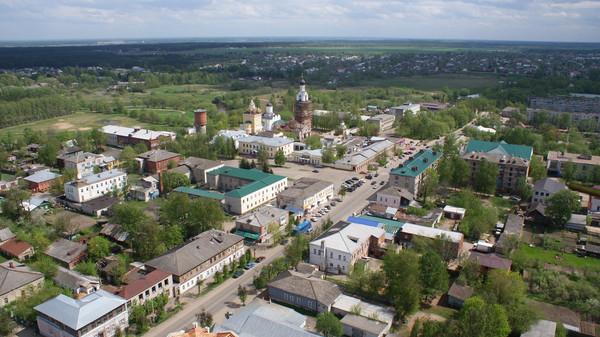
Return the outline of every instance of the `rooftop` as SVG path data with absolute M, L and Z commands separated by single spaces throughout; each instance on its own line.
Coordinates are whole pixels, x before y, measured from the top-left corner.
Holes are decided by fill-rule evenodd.
M 69 182 L 69 184 L 75 184 L 79 186 L 91 185 L 92 184 L 110 179 L 118 177 L 122 175 L 126 175 L 125 172 L 118 169 L 113 170 L 105 171 L 102 172 L 85 176 L 80 179 Z
M 459 284 L 456 282 L 454 282 L 448 291 L 448 295 L 461 300 L 463 301 L 467 299 L 472 296 L 474 292 L 473 288 L 468 286 Z
M 47 181 L 53 180 L 61 176 L 60 174 L 55 173 L 48 170 L 44 170 L 42 171 L 38 171 L 31 175 L 24 178 L 24 180 L 35 183 L 39 183 Z
M 71 241 L 61 238 L 49 245 L 45 252 L 45 254 L 58 260 L 68 263 L 76 259 L 83 253 L 87 251 L 87 245 L 76 242 Z
M 373 236 L 378 238 L 385 235 L 385 232 L 383 228 L 373 227 L 355 223 L 349 223 L 340 221 L 326 232 L 321 235 L 311 242 L 311 244 L 320 245 L 323 240 L 326 247 L 340 251 L 352 253 L 365 241 L 370 239 Z
M 282 217 L 287 215 L 288 211 L 272 206 L 266 205 L 255 210 L 251 212 L 239 217 L 236 221 L 236 223 L 243 223 L 266 228 L 270 224 L 274 221 L 279 222 Z
M 202 158 L 194 157 L 187 157 L 186 159 L 181 162 L 180 161 L 180 165 L 185 165 L 193 169 L 193 168 L 197 168 L 205 170 L 213 168 L 224 165 L 221 161 L 216 161 Z
M 492 269 L 501 269 L 510 270 L 512 263 L 510 259 L 503 258 L 495 254 L 486 254 L 478 252 L 472 251 L 469 257 L 469 261 L 473 261 L 481 266 Z
M 445 237 L 450 241 L 457 243 L 462 242 L 464 238 L 462 233 L 450 231 L 432 227 L 428 227 L 409 223 L 405 223 L 402 229 L 402 233 L 405 233 L 425 237 L 435 239 L 433 238 L 438 238 Z
M 78 300 L 66 296 L 61 294 L 35 307 L 36 311 L 52 318 L 75 330 L 78 330 L 95 321 L 106 314 L 126 304 L 126 300 L 103 290 L 98 290 Z
M 394 175 L 413 177 L 419 176 L 421 174 L 441 157 L 442 155 L 441 151 L 434 151 L 427 149 L 428 150 L 423 150 L 418 153 L 413 157 L 400 166 L 391 170 L 391 174 Z
M 341 323 L 344 325 L 359 329 L 367 332 L 372 335 L 378 336 L 388 329 L 388 324 L 380 321 L 368 318 L 363 316 L 351 314 L 347 314 L 342 318 Z
M 25 265 L 15 261 L 10 260 L 0 263 L 0 295 L 3 295 L 21 287 L 25 286 L 33 282 L 44 278 L 43 274 L 32 270 Z
M 7 241 L 0 246 L 0 251 L 6 252 L 7 253 L 12 256 L 18 257 L 19 256 L 28 250 L 34 248 L 28 243 L 14 238 Z
M 530 146 L 509 144 L 503 141 L 499 142 L 494 142 L 475 140 L 470 140 L 465 150 L 465 153 L 477 152 L 480 153 L 493 153 L 499 155 L 503 155 L 520 158 L 530 161 L 533 153 L 533 148 Z
M 16 237 L 16 235 L 9 229 L 11 228 L 5 227 L 7 228 L 0 229 L 0 242 L 3 242 Z
M 387 234 L 394 235 L 402 229 L 402 226 L 406 223 L 399 221 L 367 215 L 361 215 L 357 217 L 349 217 L 347 221 L 354 223 L 358 223 L 375 227 L 379 225 L 383 225 L 383 229 L 385 230 Z
M 156 131 L 145 129 L 124 127 L 115 125 L 108 125 L 102 127 L 102 131 L 106 134 L 110 134 L 117 135 L 123 137 L 130 137 L 138 139 L 149 140 L 157 139 L 163 137 L 173 138 L 177 135 L 173 132 L 165 131 Z
M 549 161 L 553 160 L 558 161 L 569 161 L 577 164 L 600 165 L 600 156 L 585 155 L 572 153 L 563 152 L 555 151 L 549 151 L 547 157 Z
M 156 149 L 158 150 L 151 150 L 138 155 L 138 157 L 151 162 L 159 162 L 172 159 L 173 158 L 178 157 L 181 155 L 180 154 L 160 149 Z
M 71 289 L 77 289 L 81 287 L 87 288 L 95 284 L 99 285 L 101 283 L 100 278 L 92 276 L 85 275 L 73 270 L 70 270 L 59 265 L 53 278 L 53 279 L 59 286 Z
M 206 173 L 210 175 L 223 175 L 249 181 L 249 183 L 236 189 L 229 191 L 224 195 L 236 198 L 240 198 L 257 191 L 279 181 L 286 179 L 286 177 L 267 173 L 261 171 L 256 169 L 244 169 L 228 166 L 224 166 Z
M 333 187 L 333 183 L 326 181 L 313 178 L 306 177 L 302 177 L 294 182 L 294 185 L 281 192 L 279 195 L 283 197 L 292 198 L 300 198 L 305 199 L 311 197 L 327 188 Z
M 151 287 L 160 282 L 171 275 L 171 274 L 167 272 L 160 269 L 155 269 L 148 273 L 141 273 L 137 278 L 121 288 L 116 294 L 120 296 L 127 300 L 132 298 L 143 292 L 147 289 Z
M 344 312 L 351 313 L 353 308 L 359 307 L 361 310 L 361 315 L 370 316 L 377 316 L 378 320 L 385 322 L 392 322 L 394 317 L 394 313 L 393 309 L 389 307 L 385 307 L 373 304 L 366 302 L 354 297 L 342 294 L 336 300 L 332 307 L 336 309 Z
M 173 190 L 176 192 L 187 194 L 191 196 L 212 199 L 217 200 L 219 201 L 224 199 L 225 198 L 223 194 L 217 192 L 196 188 L 184 186 L 180 186 Z
M 559 180 L 555 178 L 545 178 L 535 182 L 534 187 L 534 191 L 546 191 L 551 194 L 553 194 L 562 190 L 564 190 L 568 189 L 566 185 Z
M 268 137 L 256 136 L 252 135 L 250 136 L 244 137 L 238 140 L 241 143 L 257 143 L 266 146 L 274 147 L 278 147 L 290 144 L 294 142 L 294 140 L 290 138 L 284 137 Z
M 289 293 L 294 294 L 320 302 L 327 306 L 332 305 L 336 299 L 342 292 L 336 284 L 319 278 L 293 271 L 288 270 L 281 273 L 272 281 L 268 285 L 269 288 L 277 288 Z

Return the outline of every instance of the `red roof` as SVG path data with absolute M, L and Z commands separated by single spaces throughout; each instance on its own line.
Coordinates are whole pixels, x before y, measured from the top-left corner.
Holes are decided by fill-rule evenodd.
M 493 269 L 501 269 L 510 270 L 512 263 L 510 259 L 503 258 L 495 254 L 485 254 L 478 252 L 471 252 L 469 260 L 474 261 L 481 266 Z
M 156 269 L 121 288 L 121 290 L 116 294 L 128 300 L 150 288 L 166 278 L 171 274 L 165 271 L 158 269 Z
M 7 241 L 3 244 L 0 247 L 0 251 L 2 251 L 12 256 L 18 257 L 19 256 L 24 253 L 28 250 L 32 248 L 32 246 L 28 243 L 14 238 Z

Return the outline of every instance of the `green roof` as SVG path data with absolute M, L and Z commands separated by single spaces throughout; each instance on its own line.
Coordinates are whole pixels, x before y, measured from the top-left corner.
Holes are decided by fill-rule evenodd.
M 389 234 L 394 234 L 400 231 L 405 223 L 405 222 L 382 218 L 366 215 L 361 215 L 357 217 L 363 219 L 377 222 L 383 225 L 384 230 Z
M 465 150 L 465 153 L 475 152 L 484 153 L 494 152 L 497 153 L 514 157 L 518 157 L 523 159 L 530 160 L 532 156 L 533 152 L 533 148 L 531 146 L 521 145 L 509 144 L 503 141 L 499 142 L 494 142 L 475 140 L 470 140 Z
M 259 234 L 248 232 L 241 230 L 239 230 L 239 229 L 235 231 L 235 235 L 236 234 L 245 238 L 246 239 L 257 240 L 260 238 L 260 234 Z
M 441 157 L 442 155 L 441 151 L 433 151 L 428 149 L 418 153 L 410 160 L 406 162 L 400 167 L 391 170 L 391 174 L 395 175 L 415 177 L 421 174 Z
M 176 192 L 183 193 L 196 197 L 201 197 L 210 199 L 219 200 L 219 201 L 224 199 L 224 195 L 222 194 L 206 190 L 196 188 L 181 186 L 173 190 Z
M 268 173 L 255 169 L 244 169 L 227 166 L 211 171 L 206 174 L 217 175 L 224 175 L 241 179 L 252 181 L 252 182 L 224 194 L 230 197 L 240 198 L 257 191 L 281 180 L 286 179 L 286 177 Z

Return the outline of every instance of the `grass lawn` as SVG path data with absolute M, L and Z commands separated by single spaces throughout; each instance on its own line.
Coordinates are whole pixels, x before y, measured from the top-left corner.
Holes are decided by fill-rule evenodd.
M 0 255 L 0 263 L 4 263 L 3 262 L 7 261 L 7 260 L 4 256 Z
M 517 256 L 523 256 L 527 258 L 532 259 L 546 263 L 563 266 L 578 268 L 600 268 L 600 259 L 589 257 L 580 257 L 574 254 L 568 253 L 561 253 L 539 247 L 531 247 L 523 244 L 514 254 Z M 561 258 L 557 258 L 558 255 Z
M 450 308 L 437 305 L 436 306 L 432 306 L 431 308 L 421 310 L 424 312 L 438 315 L 448 319 L 452 318 L 458 311 L 455 309 Z

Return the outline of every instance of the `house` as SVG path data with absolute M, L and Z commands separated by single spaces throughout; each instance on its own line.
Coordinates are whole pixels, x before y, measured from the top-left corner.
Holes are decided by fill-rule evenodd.
M 143 172 L 150 174 L 156 174 L 169 169 L 169 166 L 175 168 L 181 159 L 181 154 L 175 153 L 160 149 L 151 150 L 138 155 L 138 159 L 141 163 L 140 167 Z
M 8 260 L 0 264 L 0 307 L 3 307 L 36 289 L 42 287 L 44 282 L 44 274 L 32 270 L 27 266 L 16 261 Z
M 245 248 L 243 242 L 243 238 L 240 236 L 213 229 L 199 234 L 186 243 L 174 248 L 162 255 L 146 262 L 146 266 L 151 268 L 163 270 L 172 274 L 175 289 L 174 296 L 178 296 L 197 285 L 197 283 L 208 279 L 218 271 L 222 270 L 224 266 L 229 264 L 240 258 L 245 252 Z
M 289 222 L 289 215 L 288 211 L 275 207 L 269 205 L 265 205 L 251 212 L 237 218 L 235 222 L 236 234 L 241 236 L 248 240 L 254 241 L 260 243 L 271 242 L 274 235 L 282 231 Z
M 378 128 L 379 132 L 387 131 L 388 130 L 393 128 L 395 119 L 396 118 L 394 115 L 384 114 L 380 114 L 370 117 L 367 121 L 367 123 L 374 125 Z
M 405 117 L 407 113 L 409 113 L 413 115 L 419 112 L 421 108 L 421 104 L 415 104 L 411 102 L 407 102 L 399 106 L 389 108 L 389 113 L 393 115 L 398 119 L 401 119 Z
M 145 144 L 148 149 L 156 149 L 161 145 L 176 139 L 176 133 L 165 131 L 156 131 L 138 128 L 132 128 L 113 125 L 107 125 L 102 127 L 101 131 L 106 135 L 106 141 L 107 145 L 122 148 L 126 146 L 134 146 L 137 144 L 141 143 Z
M 127 174 L 123 171 L 116 169 L 114 170 L 106 171 L 96 174 L 86 176 L 80 179 L 68 182 L 64 185 L 64 188 L 66 199 L 73 202 L 80 203 L 95 199 L 122 189 L 127 185 Z
M 64 168 L 74 170 L 76 174 L 76 178 L 79 179 L 86 175 L 93 174 L 96 169 L 105 170 L 112 168 L 116 162 L 115 158 L 111 156 L 105 156 L 102 154 L 97 154 L 86 152 L 77 152 L 72 154 L 68 154 L 61 156 Z
M 410 246 L 414 237 L 418 237 L 430 239 L 438 239 L 446 241 L 449 243 L 449 248 L 448 253 L 450 258 L 458 258 L 462 250 L 464 240 L 464 236 L 462 233 L 444 230 L 438 228 L 422 226 L 409 223 L 405 223 L 402 228 L 399 234 L 399 241 L 405 246 Z
M 369 253 L 373 253 L 379 250 L 383 246 L 385 239 L 385 232 L 382 228 L 366 226 L 359 224 L 351 223 L 340 221 L 326 232 L 322 234 L 309 244 L 309 262 L 319 266 L 320 270 L 338 274 L 346 274 L 350 272 L 355 262 L 359 259 L 368 257 Z
M 293 151 L 294 140 L 286 137 L 267 137 L 251 135 L 246 137 L 240 138 L 238 141 L 239 146 L 238 150 L 241 155 L 257 155 L 259 151 L 263 151 L 267 154 L 268 158 L 274 158 L 278 151 L 282 151 L 285 157 L 289 156 Z
M 340 321 L 342 325 L 345 337 L 346 336 L 380 337 L 386 336 L 391 326 L 391 322 L 388 323 L 359 315 L 351 314 L 347 314 Z
M 323 156 L 322 149 L 316 149 L 312 150 L 306 149 L 300 149 L 302 150 L 297 150 L 292 153 L 289 157 L 289 161 L 298 163 L 303 164 L 309 164 L 315 166 L 319 166 L 323 165 L 322 158 Z
M 400 188 L 390 186 L 378 191 L 376 196 L 377 204 L 384 205 L 384 206 L 397 208 L 404 207 L 408 207 L 414 199 L 414 195 L 407 190 Z
M 361 215 L 357 217 L 348 217 L 347 221 L 351 223 L 356 223 L 368 226 L 375 227 L 380 227 L 384 229 L 385 233 L 385 243 L 395 243 L 397 235 L 401 229 L 405 222 L 398 221 L 391 219 L 383 218 L 367 215 Z
M 102 215 L 109 215 L 111 207 L 119 202 L 119 198 L 107 195 L 87 201 L 75 206 L 74 208 L 81 211 L 85 214 L 91 215 L 96 217 L 100 217 Z
M 256 299 L 249 304 L 238 311 L 231 317 L 215 327 L 213 331 L 230 331 L 241 337 L 276 337 L 280 336 L 291 337 L 319 337 L 320 335 L 309 332 L 305 330 L 306 322 L 306 316 L 296 312 L 292 309 L 273 303 L 269 303 L 259 299 Z
M 40 334 L 45 337 L 70 336 L 89 337 L 100 336 L 109 337 L 114 336 L 123 331 L 128 325 L 128 311 L 126 301 L 120 297 L 100 289 L 80 299 L 74 299 L 61 294 L 33 308 L 37 313 L 37 326 Z
M 105 236 L 115 242 L 121 244 L 125 244 L 129 235 L 129 233 L 123 229 L 121 225 L 109 223 L 105 223 L 100 231 L 101 235 Z
M 32 212 L 37 209 L 42 210 L 46 210 L 50 208 L 51 206 L 48 196 L 38 195 L 36 196 L 32 196 L 27 200 L 25 200 L 21 202 L 21 206 L 24 210 L 28 212 Z
M 596 213 L 600 213 L 600 196 L 598 196 L 590 194 L 588 208 L 589 212 Z M 593 189 L 598 191 L 599 193 L 600 191 L 600 185 L 595 185 L 597 186 L 593 186 Z
M 494 269 L 500 269 L 510 271 L 513 262 L 509 259 L 504 258 L 494 253 L 488 254 L 472 251 L 470 255 L 468 260 L 477 264 L 480 266 L 482 272 L 486 273 L 488 271 Z
M 19 240 L 15 238 L 0 243 L 0 251 L 2 254 L 11 258 L 14 258 L 20 261 L 33 257 L 35 252 L 33 246 L 28 243 L 24 241 Z
M 403 189 L 415 196 L 418 196 L 425 177 L 429 168 L 435 169 L 442 154 L 440 151 L 433 151 L 428 149 L 426 150 L 422 150 L 397 167 L 391 170 L 389 184 L 392 186 Z
M 334 187 L 333 183 L 313 178 L 303 177 L 295 181 L 294 185 L 281 192 L 277 196 L 277 203 L 280 208 L 305 211 L 326 204 L 334 195 Z
M 547 169 L 549 175 L 563 176 L 566 164 L 569 163 L 575 168 L 574 177 L 579 177 L 587 174 L 600 166 L 600 156 L 587 155 L 555 151 L 549 151 L 547 157 Z
M 116 294 L 125 299 L 128 306 L 139 305 L 144 304 L 145 302 L 163 294 L 169 298 L 173 297 L 173 278 L 171 273 L 158 269 L 148 270 L 144 267 L 140 268 L 135 268 L 128 272 L 124 277 L 124 283 L 127 283 L 119 289 Z
M 521 215 L 509 214 L 505 223 L 504 229 L 500 236 L 496 242 L 496 246 L 495 250 L 500 253 L 506 255 L 510 253 L 508 250 L 510 247 L 509 241 L 511 240 L 511 237 L 517 240 L 521 238 L 524 223 L 524 219 Z
M 331 311 L 338 316 L 344 316 L 355 313 L 360 309 L 360 314 L 361 316 L 377 318 L 378 321 L 390 324 L 393 322 L 394 316 L 395 314 L 393 309 L 389 307 L 385 307 L 367 302 L 355 297 L 349 296 L 341 293 L 336 299 L 332 306 Z
M 53 278 L 54 282 L 61 287 L 68 289 L 72 291 L 74 295 L 86 294 L 86 295 L 96 291 L 100 289 L 101 283 L 100 278 L 94 276 L 84 275 L 76 271 L 65 268 L 59 265 Z
M 12 239 L 16 238 L 16 235 L 11 231 L 9 227 L 4 228 L 0 229 L 0 245 Z
M 570 218 L 564 226 L 566 229 L 578 232 L 585 232 L 587 224 L 587 215 L 581 214 L 571 214 Z
M 188 157 L 179 164 L 188 167 L 191 171 L 191 181 L 199 185 L 207 184 L 207 173 L 216 169 L 219 169 L 225 165 L 221 162 L 202 158 L 194 157 Z
M 228 212 L 235 214 L 243 214 L 271 201 L 288 186 L 288 178 L 283 176 L 266 173 L 256 169 L 243 169 L 229 166 L 225 166 L 211 171 L 207 173 L 208 185 L 210 188 L 225 192 L 225 207 Z
M 136 200 L 147 202 L 156 199 L 160 195 L 159 186 L 159 180 L 152 176 L 148 176 L 140 179 L 137 184 L 129 188 L 129 193 L 132 198 Z
M 466 285 L 462 285 L 455 281 L 450 288 L 447 293 L 447 301 L 449 306 L 459 309 L 463 306 L 465 301 L 473 295 L 474 291 L 472 287 Z
M 557 323 L 552 321 L 544 320 L 538 320 L 537 322 L 528 328 L 529 329 L 520 336 L 522 337 L 554 337 L 556 333 Z
M 5 179 L 1 179 L 1 175 L 0 177 L 0 192 L 4 192 L 9 190 L 13 188 L 17 188 L 19 184 L 20 177 L 9 178 Z
M 87 255 L 87 245 L 80 243 L 67 240 L 61 238 L 49 245 L 44 254 L 56 260 L 60 264 L 70 269 L 74 268 L 76 264 L 83 260 Z
M 465 149 L 461 157 L 468 165 L 470 172 L 470 181 L 472 186 L 483 161 L 495 164 L 498 168 L 498 175 L 496 181 L 496 187 L 498 191 L 515 193 L 519 179 L 526 179 L 528 175 L 531 158 L 533 154 L 533 148 L 529 146 L 509 144 L 503 141 L 499 142 L 492 142 L 476 140 L 470 140 Z
M 293 306 L 316 313 L 328 312 L 335 301 L 342 292 L 335 283 L 316 277 L 311 274 L 308 275 L 293 271 L 288 270 L 281 273 L 272 281 L 267 285 L 268 295 L 271 300 Z
M 443 208 L 444 216 L 447 218 L 455 220 L 461 220 L 464 218 L 466 211 L 467 210 L 463 208 L 447 205 Z
M 76 146 L 72 143 L 73 144 L 68 144 L 71 146 L 64 146 L 58 153 L 56 160 L 56 166 L 61 169 L 65 167 L 64 159 L 70 156 L 74 156 L 79 154 L 83 154 L 83 150 L 80 147 Z
M 555 178 L 545 178 L 535 182 L 532 193 L 532 197 L 531 202 L 534 203 L 540 202 L 538 203 L 546 204 L 546 199 L 560 191 L 564 190 L 568 190 L 567 186 L 559 180 Z
M 239 337 L 232 332 L 228 331 L 220 332 L 209 332 L 209 328 L 205 328 L 199 327 L 197 322 L 194 322 L 192 328 L 186 331 L 184 330 L 179 331 L 167 334 L 167 337 Z
M 334 168 L 344 170 L 358 172 L 364 172 L 368 171 L 369 165 L 376 163 L 378 158 L 383 155 L 391 155 L 395 147 L 394 143 L 386 139 L 384 140 L 375 142 L 363 148 L 356 152 L 351 153 L 336 161 L 333 165 Z
M 50 189 L 53 183 L 57 178 L 61 177 L 61 175 L 52 172 L 48 170 L 42 170 L 44 171 L 39 171 L 31 175 L 24 178 L 28 185 L 28 188 L 34 193 L 44 192 Z

